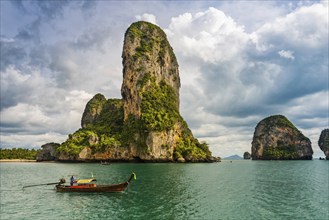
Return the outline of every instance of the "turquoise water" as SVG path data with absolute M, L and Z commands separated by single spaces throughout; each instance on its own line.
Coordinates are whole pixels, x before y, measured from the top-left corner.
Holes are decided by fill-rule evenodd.
M 207 164 L 152 164 L 116 163 L 106 166 L 98 164 L 31 163 L 0 163 L 1 179 L 1 208 L 0 219 L 135 219 L 257 219 L 309 219 L 324 220 L 329 219 L 329 176 L 329 161 L 238 161 Z M 124 182 L 132 171 L 136 172 L 137 180 L 132 182 L 124 193 L 56 193 L 53 186 L 44 186 L 22 189 L 23 185 L 54 182 L 64 176 L 68 182 L 70 174 L 76 174 L 83 178 L 89 178 L 93 172 L 99 184 Z

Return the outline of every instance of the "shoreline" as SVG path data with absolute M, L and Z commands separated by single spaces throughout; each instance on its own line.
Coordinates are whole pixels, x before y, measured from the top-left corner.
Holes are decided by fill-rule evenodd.
M 39 163 L 99 163 L 102 161 L 42 161 L 23 159 L 0 159 L 0 163 L 20 162 Z M 174 162 L 153 162 L 145 161 L 141 162 L 135 161 L 109 161 L 109 163 L 176 163 Z M 222 159 L 222 160 L 218 162 L 214 162 L 212 163 L 229 162 L 233 163 L 231 162 L 250 161 L 254 161 L 252 160 L 242 159 L 237 160 L 231 159 L 233 160 L 226 159 Z M 261 161 L 292 161 L 290 160 L 258 160 Z M 326 160 L 325 158 L 321 159 L 317 158 L 312 158 L 311 161 L 316 160 Z M 206 162 L 193 162 L 196 163 L 208 163 Z M 184 162 L 185 164 L 190 163 L 194 163 L 192 162 Z
M 38 162 L 35 160 L 21 159 L 1 159 L 0 162 Z

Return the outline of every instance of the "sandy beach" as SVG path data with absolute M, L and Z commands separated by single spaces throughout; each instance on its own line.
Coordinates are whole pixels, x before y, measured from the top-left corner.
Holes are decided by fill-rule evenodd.
M 20 159 L 1 159 L 0 162 L 36 162 L 36 160 L 32 160 Z

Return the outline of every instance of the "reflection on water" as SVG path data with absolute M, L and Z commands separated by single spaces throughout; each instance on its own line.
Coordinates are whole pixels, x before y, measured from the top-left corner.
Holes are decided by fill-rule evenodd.
M 233 163 L 226 162 L 210 164 L 152 164 L 114 163 L 108 166 L 97 164 L 30 163 L 1 163 L 1 219 L 145 219 L 320 219 L 328 219 L 328 161 L 233 161 Z M 22 186 L 31 184 L 53 182 L 64 176 L 68 182 L 69 175 L 76 174 L 83 178 L 88 178 L 93 174 L 99 184 L 119 183 L 127 180 L 132 172 L 136 172 L 138 180 L 132 181 L 125 193 L 56 193 L 53 186 L 27 188 L 23 191 Z

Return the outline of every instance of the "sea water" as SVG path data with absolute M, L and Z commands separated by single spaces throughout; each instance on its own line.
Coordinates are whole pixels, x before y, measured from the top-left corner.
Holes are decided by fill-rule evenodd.
M 146 163 L 114 163 L 109 165 L 78 163 L 0 163 L 1 180 L 0 191 L 0 219 L 111 219 L 230 219 L 234 220 L 255 219 L 306 219 L 325 220 L 329 219 L 329 161 L 312 160 L 308 161 L 255 161 L 235 160 L 209 164 L 202 163 L 186 164 L 160 163 L 156 164 Z M 128 189 L 122 193 L 58 193 L 54 190 L 54 186 L 41 186 L 22 189 L 23 186 L 36 184 L 57 182 L 63 176 L 68 182 L 71 175 L 77 175 L 81 178 L 89 178 L 93 175 L 97 180 L 97 184 L 113 184 L 126 181 L 132 172 L 136 172 L 137 180 L 130 183 Z

